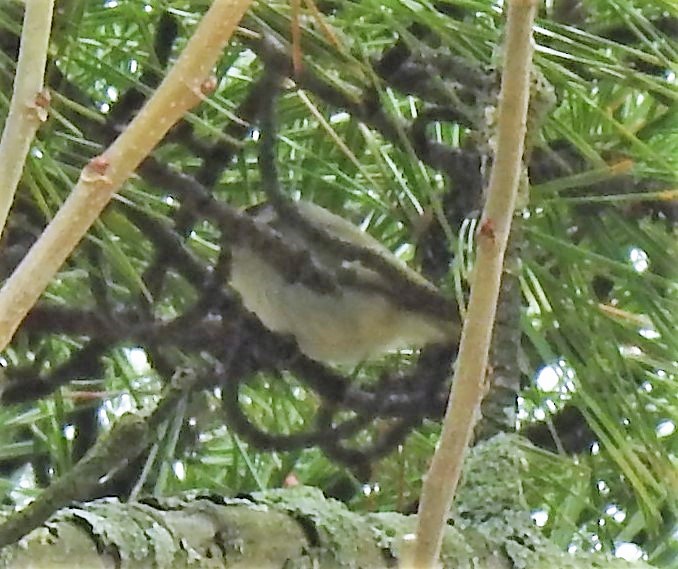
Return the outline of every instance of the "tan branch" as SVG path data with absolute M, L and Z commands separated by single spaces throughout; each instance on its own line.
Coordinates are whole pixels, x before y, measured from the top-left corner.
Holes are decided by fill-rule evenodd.
M 24 17 L 12 97 L 0 143 L 0 235 L 1 235 L 19 183 L 30 146 L 41 123 L 46 120 L 49 103 L 49 94 L 44 89 L 44 77 L 54 4 L 54 0 L 26 0 Z
M 464 456 L 479 412 L 479 408 L 485 389 L 484 385 L 491 337 L 500 286 L 503 262 L 521 174 L 521 166 L 526 130 L 532 51 L 531 34 L 537 0 L 512 0 L 509 5 L 504 53 L 505 62 L 498 108 L 496 152 L 485 207 L 477 236 L 478 250 L 472 283 L 468 312 L 465 320 L 452 390 L 439 445 L 424 483 L 418 518 L 416 538 L 410 553 L 404 556 L 402 567 L 430 569 L 436 566 L 446 521 L 458 483 Z
M 115 193 L 171 127 L 177 121 L 215 87 L 215 80 L 210 77 L 210 72 L 252 0 L 214 0 L 180 57 L 151 98 L 125 130 L 104 153 L 93 159 L 83 170 L 76 186 L 57 214 L 0 292 L 0 350 L 5 348 L 23 319 L 63 263 L 82 238 Z

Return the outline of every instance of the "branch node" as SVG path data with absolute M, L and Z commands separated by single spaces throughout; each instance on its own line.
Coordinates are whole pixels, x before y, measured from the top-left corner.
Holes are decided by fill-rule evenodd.
M 213 93 L 216 89 L 218 85 L 218 81 L 215 75 L 211 75 L 205 79 L 200 85 L 200 93 L 202 99 L 209 95 Z
M 33 101 L 27 104 L 29 110 L 38 121 L 42 123 L 46 122 L 51 101 L 51 95 L 48 89 L 44 88 L 35 94 Z
M 113 183 L 111 179 L 107 174 L 110 166 L 110 162 L 108 158 L 102 154 L 91 159 L 82 171 L 81 177 L 81 181 L 91 187 L 97 187 L 110 188 Z

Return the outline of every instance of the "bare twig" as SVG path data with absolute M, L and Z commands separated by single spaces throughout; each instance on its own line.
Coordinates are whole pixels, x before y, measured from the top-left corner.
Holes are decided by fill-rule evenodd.
M 59 268 L 97 218 L 114 194 L 176 121 L 203 98 L 216 84 L 208 75 L 252 0 L 214 0 L 180 57 L 151 98 L 125 130 L 104 153 L 93 159 L 83 170 L 75 188 L 43 234 L 0 291 L 0 350 L 5 348 L 23 319 Z
M 503 262 L 521 174 L 521 165 L 525 140 L 532 51 L 531 32 L 537 0 L 512 0 L 509 4 L 506 38 L 504 51 L 505 63 L 498 109 L 496 154 L 491 176 L 487 199 L 478 234 L 478 251 L 472 284 L 468 311 L 464 325 L 454 381 L 440 442 L 424 484 L 418 517 L 416 540 L 409 553 L 404 556 L 403 567 L 421 569 L 430 569 L 436 566 L 446 520 L 460 476 L 463 458 L 471 436 L 485 389 L 484 385 L 491 337 L 500 286 Z
M 49 94 L 44 88 L 44 77 L 54 4 L 54 0 L 28 0 L 26 3 L 12 98 L 9 110 L 0 142 L 0 235 L 2 233 L 23 169 L 30 145 L 41 123 L 46 120 L 49 103 Z

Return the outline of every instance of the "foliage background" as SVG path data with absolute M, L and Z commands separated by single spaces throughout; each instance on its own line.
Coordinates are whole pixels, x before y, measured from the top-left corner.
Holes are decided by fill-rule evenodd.
M 533 170 L 529 199 L 521 213 L 520 267 L 517 276 L 522 294 L 521 351 L 515 355 L 524 387 L 519 398 L 520 426 L 557 416 L 564 407 L 578 409 L 595 433 L 595 443 L 573 456 L 532 449 L 525 498 L 538 524 L 560 546 L 646 555 L 656 566 L 675 567 L 678 537 L 676 525 L 677 378 L 676 184 L 678 168 L 677 9 L 672 2 L 597 0 L 584 3 L 555 1 L 542 10 L 536 34 L 536 65 L 554 91 L 556 102 L 536 142 L 537 148 L 554 148 L 570 167 L 548 176 Z M 53 113 L 34 144 L 21 187 L 21 198 L 36 204 L 45 222 L 55 213 L 86 162 L 103 148 L 87 137 L 74 117 L 105 118 L 130 89 L 150 93 L 148 77 L 164 73 L 155 49 L 158 21 L 164 10 L 174 15 L 179 30 L 171 52 L 177 54 L 206 7 L 207 2 L 109 2 L 58 2 L 50 54 L 52 65 L 96 103 L 89 108 L 53 84 Z M 312 200 L 357 222 L 408 261 L 416 262 L 415 246 L 422 219 L 436 209 L 447 182 L 423 164 L 409 150 L 310 93 L 287 89 L 279 104 L 278 159 L 282 184 L 290 195 Z M 201 486 L 231 495 L 300 481 L 348 498 L 355 510 L 407 510 L 412 508 L 437 435 L 437 424 L 427 423 L 393 453 L 372 465 L 369 480 L 361 481 L 314 449 L 290 453 L 260 451 L 230 432 L 218 410 L 219 391 L 213 389 L 186 406 L 164 430 L 149 457 L 149 468 L 155 472 L 143 491 L 164 494 Z M 328 23 L 340 39 L 338 48 L 329 41 L 307 9 L 302 15 L 304 64 L 349 94 L 373 81 L 380 87 L 379 102 L 390 116 L 410 122 L 422 111 L 422 103 L 374 78 L 373 62 L 400 37 L 426 55 L 430 43 L 412 32 L 414 23 L 436 34 L 438 49 L 448 50 L 488 76 L 487 100 L 459 101 L 458 112 L 480 127 L 474 131 L 458 122 L 438 122 L 431 134 L 437 141 L 460 148 L 479 135 L 490 111 L 493 76 L 502 24 L 501 11 L 495 3 L 451 0 L 434 4 L 409 0 L 320 2 Z M 78 377 L 49 397 L 0 409 L 0 454 L 4 503 L 22 504 L 52 478 L 69 470 L 85 435 L 76 428 L 77 411 L 95 406 L 98 428 L 105 430 L 124 410 L 149 408 L 158 398 L 162 380 L 140 347 L 123 343 L 107 353 L 100 377 Z M 125 216 L 111 207 L 86 240 L 100 252 L 95 263 L 84 246 L 63 269 L 42 300 L 62 307 L 96 304 L 88 275 L 102 272 L 112 301 L 123 304 L 145 291 L 142 275 L 152 253 Z M 252 32 L 265 26 L 289 37 L 291 7 L 286 2 L 258 2 L 218 68 L 219 89 L 189 118 L 197 136 L 218 141 L 262 67 L 247 43 Z M 287 433 L 302 428 L 318 405 L 314 394 L 290 378 L 286 384 L 263 374 L 240 395 L 251 417 L 273 431 Z M 6 366 L 48 374 L 83 346 L 84 338 L 20 332 L 4 355 Z M 246 206 L 262 200 L 257 163 L 257 129 L 240 144 L 237 160 L 220 175 L 216 195 L 231 205 Z M 449 242 L 457 254 L 440 286 L 463 302 L 464 285 L 471 269 L 475 217 L 470 215 Z M 0 28 L 0 115 L 7 109 L 13 68 L 12 40 L 21 30 L 18 4 L 2 0 Z M 128 184 L 117 199 L 156 216 L 167 216 L 178 207 L 170 196 L 138 179 Z M 210 263 L 218 257 L 219 238 L 208 222 L 195 226 L 185 242 L 192 251 Z M 155 310 L 169 319 L 190 303 L 192 291 L 179 278 Z M 156 156 L 189 175 L 198 170 L 197 160 L 179 144 L 166 144 Z M 391 365 L 410 366 L 411 354 L 361 368 L 356 381 L 371 381 Z M 5 243 L 2 267 L 6 273 L 16 251 Z M 189 369 L 199 355 L 179 354 Z M 24 223 L 19 207 L 10 223 Z M 181 444 L 189 429 L 193 444 Z

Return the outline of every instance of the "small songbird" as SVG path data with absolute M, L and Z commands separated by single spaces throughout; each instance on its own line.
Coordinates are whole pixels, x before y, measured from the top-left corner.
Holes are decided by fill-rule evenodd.
M 353 366 L 361 362 L 376 358 L 391 350 L 408 347 L 421 347 L 427 344 L 448 342 L 459 336 L 459 320 L 430 311 L 404 308 L 395 301 L 366 284 L 384 282 L 384 277 L 375 270 L 364 266 L 358 261 L 347 261 L 314 240 L 307 238 L 301 229 L 279 215 L 273 205 L 267 202 L 247 210 L 258 222 L 266 224 L 293 246 L 305 248 L 315 264 L 330 273 L 340 268 L 352 269 L 356 283 L 343 285 L 339 292 L 318 292 L 299 282 L 290 282 L 254 249 L 240 245 L 232 247 L 230 284 L 239 293 L 246 308 L 255 314 L 268 329 L 279 333 L 292 334 L 302 352 L 310 358 L 327 363 Z M 333 238 L 371 250 L 399 272 L 406 281 L 435 294 L 437 289 L 419 274 L 408 267 L 380 243 L 355 225 L 317 205 L 306 201 L 294 202 L 297 210 L 309 225 L 320 229 Z

